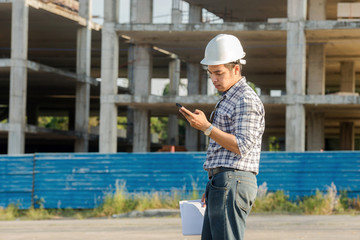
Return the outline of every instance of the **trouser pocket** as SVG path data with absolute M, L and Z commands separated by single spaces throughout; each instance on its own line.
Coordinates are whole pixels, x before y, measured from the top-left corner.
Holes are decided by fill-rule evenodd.
M 255 182 L 245 178 L 246 179 L 241 179 L 237 181 L 236 192 L 236 202 L 239 208 L 248 214 L 250 214 L 249 213 L 256 198 L 257 193 L 257 189 L 256 180 Z
M 228 182 L 227 175 L 225 172 L 217 174 L 209 181 L 208 187 L 207 198 L 207 203 L 210 210 L 209 215 L 211 215 L 210 218 L 215 218 L 219 216 L 219 215 L 223 215 L 226 198 L 228 190 Z

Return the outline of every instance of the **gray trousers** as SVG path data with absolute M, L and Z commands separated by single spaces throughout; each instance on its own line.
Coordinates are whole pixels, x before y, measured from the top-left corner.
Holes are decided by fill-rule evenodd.
M 225 171 L 217 174 L 208 181 L 206 188 L 205 197 L 206 207 L 201 239 L 204 240 L 243 240 L 246 223 L 246 218 L 249 214 L 256 198 L 257 190 L 257 182 L 256 177 L 252 172 L 236 171 Z

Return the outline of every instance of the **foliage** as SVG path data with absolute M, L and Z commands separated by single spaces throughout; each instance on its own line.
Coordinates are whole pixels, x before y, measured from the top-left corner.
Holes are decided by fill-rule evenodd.
M 169 193 L 162 192 L 142 193 L 131 194 L 127 192 L 126 187 L 124 182 L 116 184 L 116 191 L 106 195 L 102 204 L 94 209 L 45 209 L 41 203 L 39 208 L 32 207 L 27 210 L 19 210 L 19 205 L 11 204 L 5 209 L 0 207 L 0 220 L 31 219 L 31 220 L 52 219 L 67 217 L 81 219 L 95 217 L 101 217 L 130 212 L 135 210 L 142 211 L 149 209 L 165 208 L 172 209 L 178 209 L 181 196 L 186 199 L 199 199 L 199 192 L 197 191 L 196 183 L 193 182 L 191 191 L 185 196 L 180 194 L 180 191 L 176 190 Z M 266 182 L 258 188 L 258 195 L 251 212 L 258 213 L 289 214 L 316 214 L 325 215 L 341 213 L 342 214 L 360 214 L 360 197 L 349 199 L 346 192 L 342 192 L 338 195 L 334 183 L 330 186 L 325 194 L 319 191 L 314 195 L 291 201 L 288 196 L 283 191 L 267 192 Z
M 321 192 L 320 191 L 316 191 L 316 194 L 313 196 L 305 197 L 303 201 L 299 204 L 305 214 L 318 214 L 316 215 L 323 214 L 328 214 L 332 213 L 332 209 L 329 208 L 329 204 L 328 203 Z
M 61 117 L 47 116 L 43 116 L 38 118 L 38 126 L 46 128 L 61 130 L 68 130 L 69 122 L 69 118 L 67 117 Z
M 169 83 L 165 85 L 163 92 L 163 96 L 167 96 L 169 94 L 170 90 L 170 84 Z
M 69 118 L 67 117 L 61 117 L 47 116 L 43 116 L 38 118 L 38 126 L 46 128 L 61 130 L 69 130 Z M 120 129 L 126 129 L 127 121 L 127 117 L 118 116 L 117 121 L 117 128 Z M 89 120 L 89 127 L 92 127 L 99 126 L 99 117 L 90 117 Z
M 254 92 L 258 94 L 257 88 L 255 84 L 253 82 L 247 81 L 247 83 L 254 91 Z
M 52 215 L 45 209 L 43 207 L 39 208 L 30 207 L 26 212 L 25 214 L 25 218 L 28 219 L 35 220 L 39 220 L 50 219 L 54 217 L 53 215 Z
M 360 210 L 360 196 L 357 196 L 357 198 L 349 199 L 348 198 L 348 203 L 350 208 L 356 210 L 358 213 Z
M 198 189 L 195 181 L 193 181 L 192 184 L 192 189 L 193 189 L 191 193 L 191 199 L 198 199 L 199 197 L 199 191 L 196 189 Z
M 18 206 L 14 204 L 11 204 L 5 209 L 1 207 L 0 208 L 0 220 L 14 220 L 19 217 L 19 211 Z
M 126 129 L 127 125 L 127 117 L 118 116 L 117 119 L 117 129 Z
M 253 209 L 254 212 L 288 213 L 312 214 L 321 215 L 326 215 L 340 213 L 359 213 L 360 198 L 354 199 L 349 199 L 346 194 L 346 192 L 342 192 L 338 196 L 336 186 L 332 183 L 327 189 L 326 195 L 317 189 L 315 195 L 303 197 L 303 198 L 296 201 L 290 201 L 288 196 L 282 191 L 277 191 L 274 193 L 267 193 L 266 184 L 259 186 L 258 197 L 255 202 Z
M 159 137 L 162 142 L 166 140 L 167 138 L 167 130 L 168 118 L 166 117 L 151 117 L 150 122 L 150 130 L 152 134 L 156 133 Z
M 110 216 L 113 214 L 123 213 L 126 209 L 133 208 L 131 201 L 125 197 L 126 188 L 125 190 L 125 184 L 120 184 L 120 186 L 117 182 L 116 192 L 112 195 L 110 194 L 106 195 L 103 203 L 101 207 L 97 210 L 101 215 Z
M 269 151 L 280 151 L 280 144 L 278 138 L 276 136 L 272 136 L 270 137 L 269 138 Z
M 170 91 L 170 83 L 169 83 L 167 84 L 166 84 L 164 88 L 163 93 L 162 95 L 165 96 L 169 95 Z M 180 81 L 179 84 L 179 90 L 182 89 L 180 88 L 187 89 L 187 84 L 184 83 Z
M 269 193 L 262 197 L 258 197 L 255 201 L 252 211 L 255 212 L 262 212 L 281 213 L 300 213 L 300 210 L 296 203 L 289 201 L 289 196 L 285 195 L 284 192 L 279 190 L 274 193 Z
M 99 126 L 99 117 L 95 116 L 97 117 L 92 116 L 94 117 L 89 117 L 89 127 L 95 127 Z
M 339 197 L 337 194 L 336 186 L 332 183 L 330 187 L 328 187 L 327 194 L 324 194 L 317 190 L 315 195 L 313 196 L 305 197 L 299 204 L 299 206 L 304 214 L 308 214 L 327 215 L 331 214 L 337 211 L 341 211 L 342 207 L 339 201 Z
M 110 193 L 106 195 L 105 199 L 102 205 L 95 210 L 99 216 L 111 216 L 114 214 L 119 214 L 128 212 L 136 210 L 139 211 L 143 211 L 148 209 L 165 208 L 172 209 L 179 208 L 180 195 L 178 191 L 172 191 L 171 193 L 159 192 L 145 193 L 129 194 L 126 189 L 125 184 L 125 183 L 117 184 L 116 190 L 114 194 Z M 193 190 L 190 194 L 190 198 L 193 199 L 198 197 L 197 191 Z M 195 184 L 192 185 L 195 187 Z

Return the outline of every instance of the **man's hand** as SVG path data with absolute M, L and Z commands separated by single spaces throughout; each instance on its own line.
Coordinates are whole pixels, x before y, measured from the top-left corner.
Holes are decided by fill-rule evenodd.
M 193 128 L 203 131 L 210 127 L 211 123 L 209 122 L 208 121 L 203 111 L 196 109 L 193 113 L 184 107 L 183 107 L 179 109 L 180 113 L 184 116 Z
M 201 206 L 205 208 L 206 207 L 205 198 L 205 192 L 202 196 L 201 202 L 204 204 Z
M 237 154 L 241 154 L 237 142 L 235 135 L 221 131 L 221 130 L 215 127 L 214 127 L 211 132 L 210 138 L 211 138 L 220 145 L 226 149 Z M 209 128 L 211 124 L 207 119 L 204 113 L 200 110 L 196 109 L 193 113 L 187 109 L 183 107 L 178 110 L 184 115 L 184 116 L 193 128 L 203 131 L 204 131 Z

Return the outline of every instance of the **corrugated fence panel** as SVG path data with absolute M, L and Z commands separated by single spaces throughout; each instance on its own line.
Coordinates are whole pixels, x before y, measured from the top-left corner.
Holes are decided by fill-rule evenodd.
M 22 209 L 26 209 L 30 207 L 32 203 L 31 198 L 32 200 L 33 173 L 33 160 L 34 156 L 32 155 L 10 156 L 0 155 L 0 207 L 6 207 L 12 203 L 16 204 Z
M 317 189 L 325 193 L 333 182 L 338 190 L 348 190 L 348 197 L 355 197 L 360 194 L 360 152 L 316 152 L 294 153 L 273 153 L 265 152 L 261 154 L 260 173 L 258 176 L 258 184 L 266 183 L 269 191 L 283 190 L 293 198 L 297 196 L 313 195 Z
M 6 206 L 10 203 L 20 203 L 22 208 L 28 208 L 31 204 L 32 181 L 34 180 L 34 203 L 42 202 L 46 208 L 92 208 L 100 204 L 106 194 L 114 192 L 117 184 L 125 183 L 129 193 L 159 191 L 169 192 L 176 190 L 182 193 L 193 191 L 193 183 L 200 192 L 205 190 L 207 175 L 202 166 L 207 154 L 203 152 L 188 153 L 133 153 L 99 154 L 90 153 L 82 154 L 45 154 L 27 155 L 17 157 L 5 156 L 0 156 L 0 206 Z M 338 190 L 347 190 L 350 197 L 355 197 L 360 194 L 360 152 L 314 152 L 296 153 L 280 152 L 276 153 L 262 152 L 261 157 L 258 184 L 260 185 L 266 182 L 268 191 L 284 190 L 291 198 L 313 194 L 317 190 L 326 191 L 333 181 Z M 35 174 L 33 180 L 33 166 L 35 166 Z
M 120 153 L 116 154 L 36 154 L 35 196 L 38 200 L 42 199 L 46 208 L 92 208 L 101 203 L 103 198 L 106 193 L 114 192 L 117 184 L 125 183 L 128 192 L 140 192 L 163 191 L 168 192 L 174 190 L 187 191 L 191 191 L 193 183 L 197 184 L 198 188 L 204 189 L 206 182 L 206 174 L 202 169 L 202 165 L 205 157 L 205 153 Z

